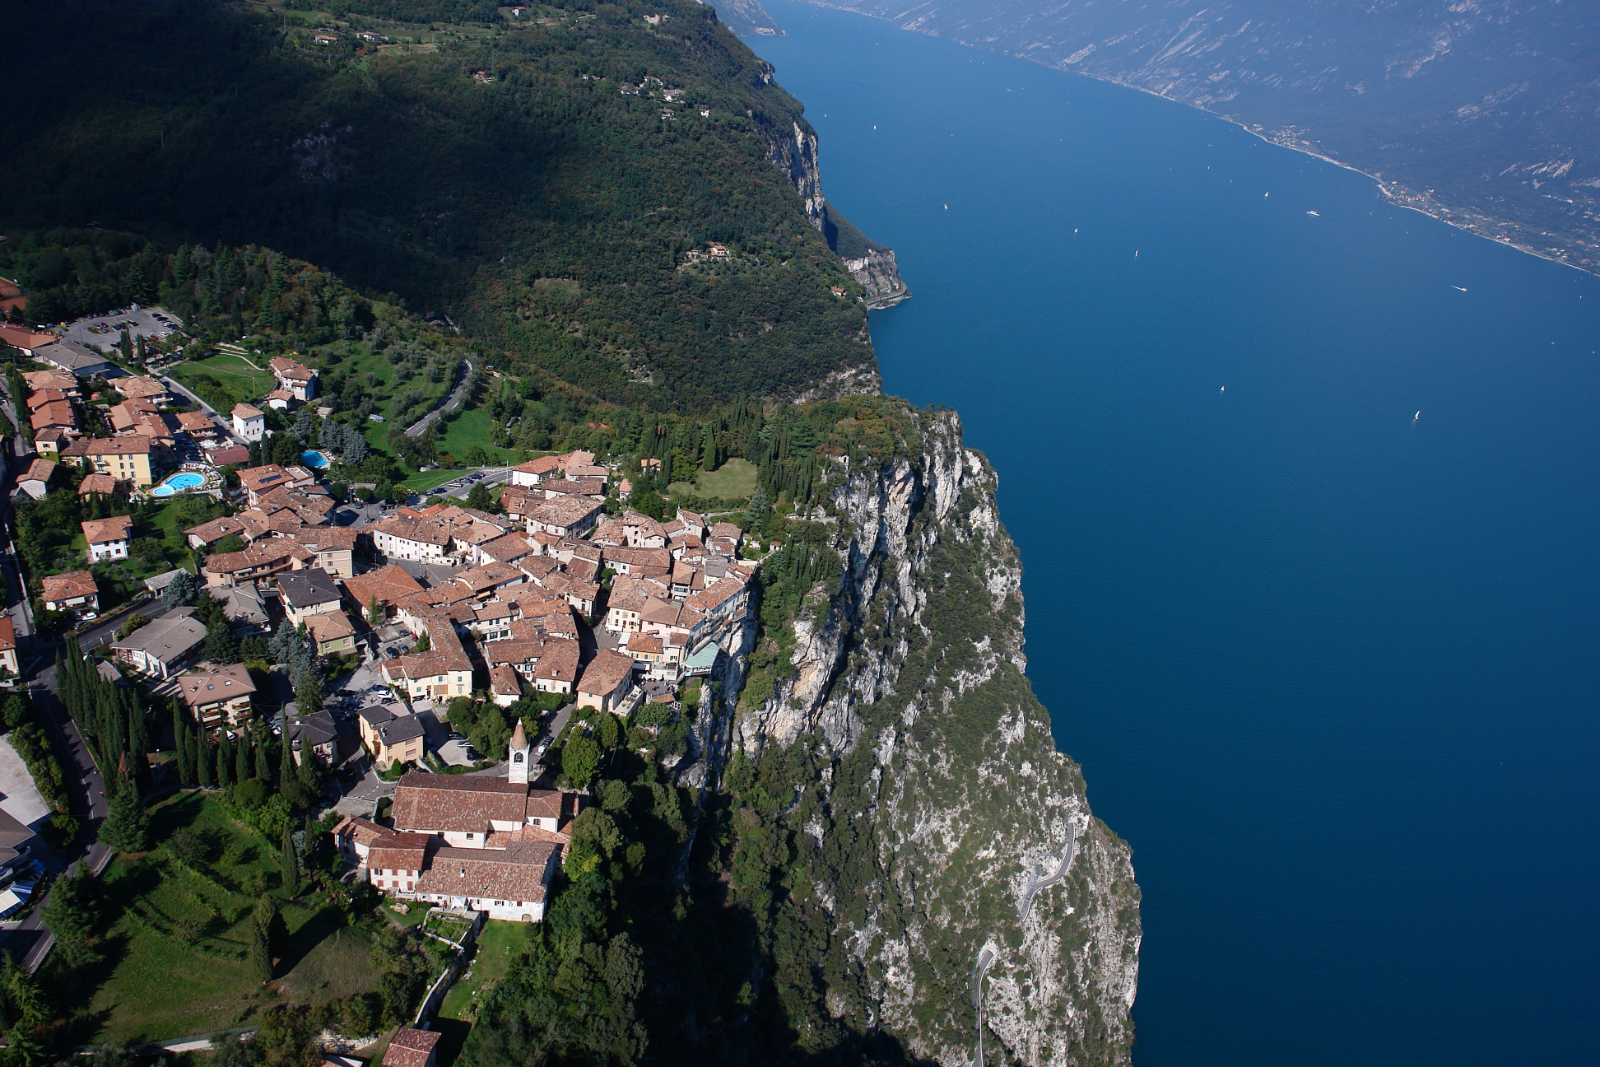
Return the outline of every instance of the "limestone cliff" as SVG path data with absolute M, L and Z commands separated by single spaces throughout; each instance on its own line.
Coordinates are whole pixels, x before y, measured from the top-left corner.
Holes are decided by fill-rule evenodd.
M 871 309 L 878 310 L 890 307 L 910 297 L 910 292 L 900 277 L 895 254 L 891 249 L 871 249 L 856 257 L 841 257 L 844 264 L 851 274 L 867 291 L 867 306 Z
M 870 241 L 825 200 L 821 187 L 816 133 L 806 124 L 791 120 L 791 129 L 782 129 L 752 116 L 767 145 L 770 160 L 786 173 L 802 199 L 807 217 L 827 238 L 831 247 L 855 280 L 862 285 L 867 306 L 872 309 L 884 309 L 909 298 L 912 294 L 901 278 L 893 251 Z M 763 65 L 763 77 L 770 81 L 773 73 L 771 67 Z
M 996 513 L 996 475 L 981 455 L 964 447 L 955 413 L 918 411 L 905 407 L 899 453 L 893 460 L 838 460 L 828 505 L 812 517 L 833 524 L 843 572 L 834 586 L 816 589 L 796 625 L 790 673 L 760 707 L 722 708 L 700 739 L 716 762 L 729 746 L 751 755 L 773 745 L 804 752 L 821 770 L 818 780 L 798 784 L 794 811 L 806 838 L 791 880 L 807 886 L 808 923 L 828 931 L 829 947 L 819 965 L 829 1015 L 858 1032 L 882 1030 L 900 1041 L 909 1054 L 949 1065 L 972 1062 L 978 1031 L 970 987 L 978 954 L 987 946 L 995 957 L 984 994 L 985 1046 L 1029 1065 L 1124 1063 L 1129 1059 L 1140 934 L 1139 901 L 1127 845 L 1090 813 L 1079 767 L 1057 750 L 1049 718 L 1025 679 L 1019 558 Z M 1037 873 L 1050 871 L 1074 837 L 1077 851 L 1062 883 L 1039 891 L 1025 920 L 1018 912 Z M 735 692 L 754 632 L 752 623 L 722 685 Z

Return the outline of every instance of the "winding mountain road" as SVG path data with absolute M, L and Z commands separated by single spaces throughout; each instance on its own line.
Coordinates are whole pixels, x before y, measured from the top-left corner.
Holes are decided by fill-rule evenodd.
M 458 371 L 458 381 L 443 403 L 428 413 L 405 431 L 407 437 L 414 438 L 420 437 L 434 421 L 443 414 L 456 410 L 464 401 L 471 378 L 473 367 L 472 361 L 463 359 Z
M 1038 892 L 1063 881 L 1075 856 L 1076 846 L 1076 827 L 1069 822 L 1066 842 L 1055 870 L 1042 878 L 1037 872 L 1030 872 L 1029 881 L 1018 904 L 1019 921 L 1026 922 Z M 984 1067 L 982 997 L 982 985 L 988 971 L 996 959 L 996 953 L 986 944 L 975 961 L 971 983 L 971 995 L 973 1008 L 977 1017 L 977 1041 L 972 1067 Z

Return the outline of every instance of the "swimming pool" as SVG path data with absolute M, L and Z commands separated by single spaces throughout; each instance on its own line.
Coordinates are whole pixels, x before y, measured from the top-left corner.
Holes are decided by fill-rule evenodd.
M 301 453 L 301 459 L 304 464 L 314 470 L 321 470 L 327 468 L 330 464 L 328 457 L 320 451 L 308 450 Z
M 194 473 L 184 472 L 170 476 L 151 490 L 151 497 L 168 497 L 182 491 L 192 489 L 204 483 L 204 476 Z

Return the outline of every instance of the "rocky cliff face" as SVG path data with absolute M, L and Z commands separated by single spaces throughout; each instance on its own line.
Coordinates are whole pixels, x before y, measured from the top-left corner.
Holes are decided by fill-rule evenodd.
M 1057 750 L 1049 719 L 1024 677 L 1020 562 L 995 510 L 996 476 L 981 455 L 964 447 L 956 415 L 904 409 L 904 454 L 890 461 L 840 462 L 829 514 L 845 569 L 834 588 L 814 590 L 809 616 L 797 622 L 791 674 L 760 708 L 723 709 L 703 742 L 755 754 L 771 746 L 803 751 L 823 766 L 819 780 L 800 786 L 795 808 L 807 838 L 796 880 L 810 884 L 808 921 L 831 932 L 822 968 L 829 1014 L 860 1032 L 880 1028 L 901 1041 L 910 1054 L 948 1064 L 971 1063 L 979 1031 L 970 987 L 975 964 L 985 946 L 994 956 L 982 1002 L 987 1045 L 1027 1064 L 1127 1063 L 1140 940 L 1139 899 L 1127 845 L 1090 814 L 1080 768 Z M 1077 851 L 1063 882 L 1038 891 L 1024 920 L 1018 912 L 1036 875 L 1051 871 L 1074 837 Z M 724 685 L 731 693 L 752 635 L 747 634 Z
M 899 275 L 898 266 L 894 252 L 888 249 L 869 251 L 861 257 L 842 257 L 842 261 L 852 275 L 867 291 L 867 305 L 870 309 L 877 310 L 890 307 L 910 297 L 910 292 Z
M 785 172 L 803 200 L 807 216 L 816 228 L 826 234 L 829 230 L 829 208 L 821 187 L 816 133 L 808 126 L 795 121 L 788 132 L 757 121 L 757 125 L 768 145 L 769 159 Z M 900 277 L 894 253 L 890 249 L 874 246 L 863 248 L 860 255 L 842 253 L 841 260 L 851 275 L 865 288 L 868 307 L 874 309 L 887 308 L 910 297 L 910 292 Z M 770 79 L 772 70 L 764 67 L 766 76 Z

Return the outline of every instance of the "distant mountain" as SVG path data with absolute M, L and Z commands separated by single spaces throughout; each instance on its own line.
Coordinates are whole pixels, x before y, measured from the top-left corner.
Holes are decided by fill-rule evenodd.
M 762 6 L 758 0 L 715 0 L 712 4 L 720 20 L 738 36 L 752 36 L 756 35 L 779 36 L 784 35 L 772 17 Z
M 1600 270 L 1600 7 L 1567 0 L 1224 0 L 1203 4 L 1190 0 L 1111 3 L 1093 0 L 825 0 L 831 6 L 884 18 L 908 29 L 1129 85 L 1215 112 L 1276 141 L 1339 160 L 1381 178 L 1388 196 L 1469 229 L 1593 271 Z

